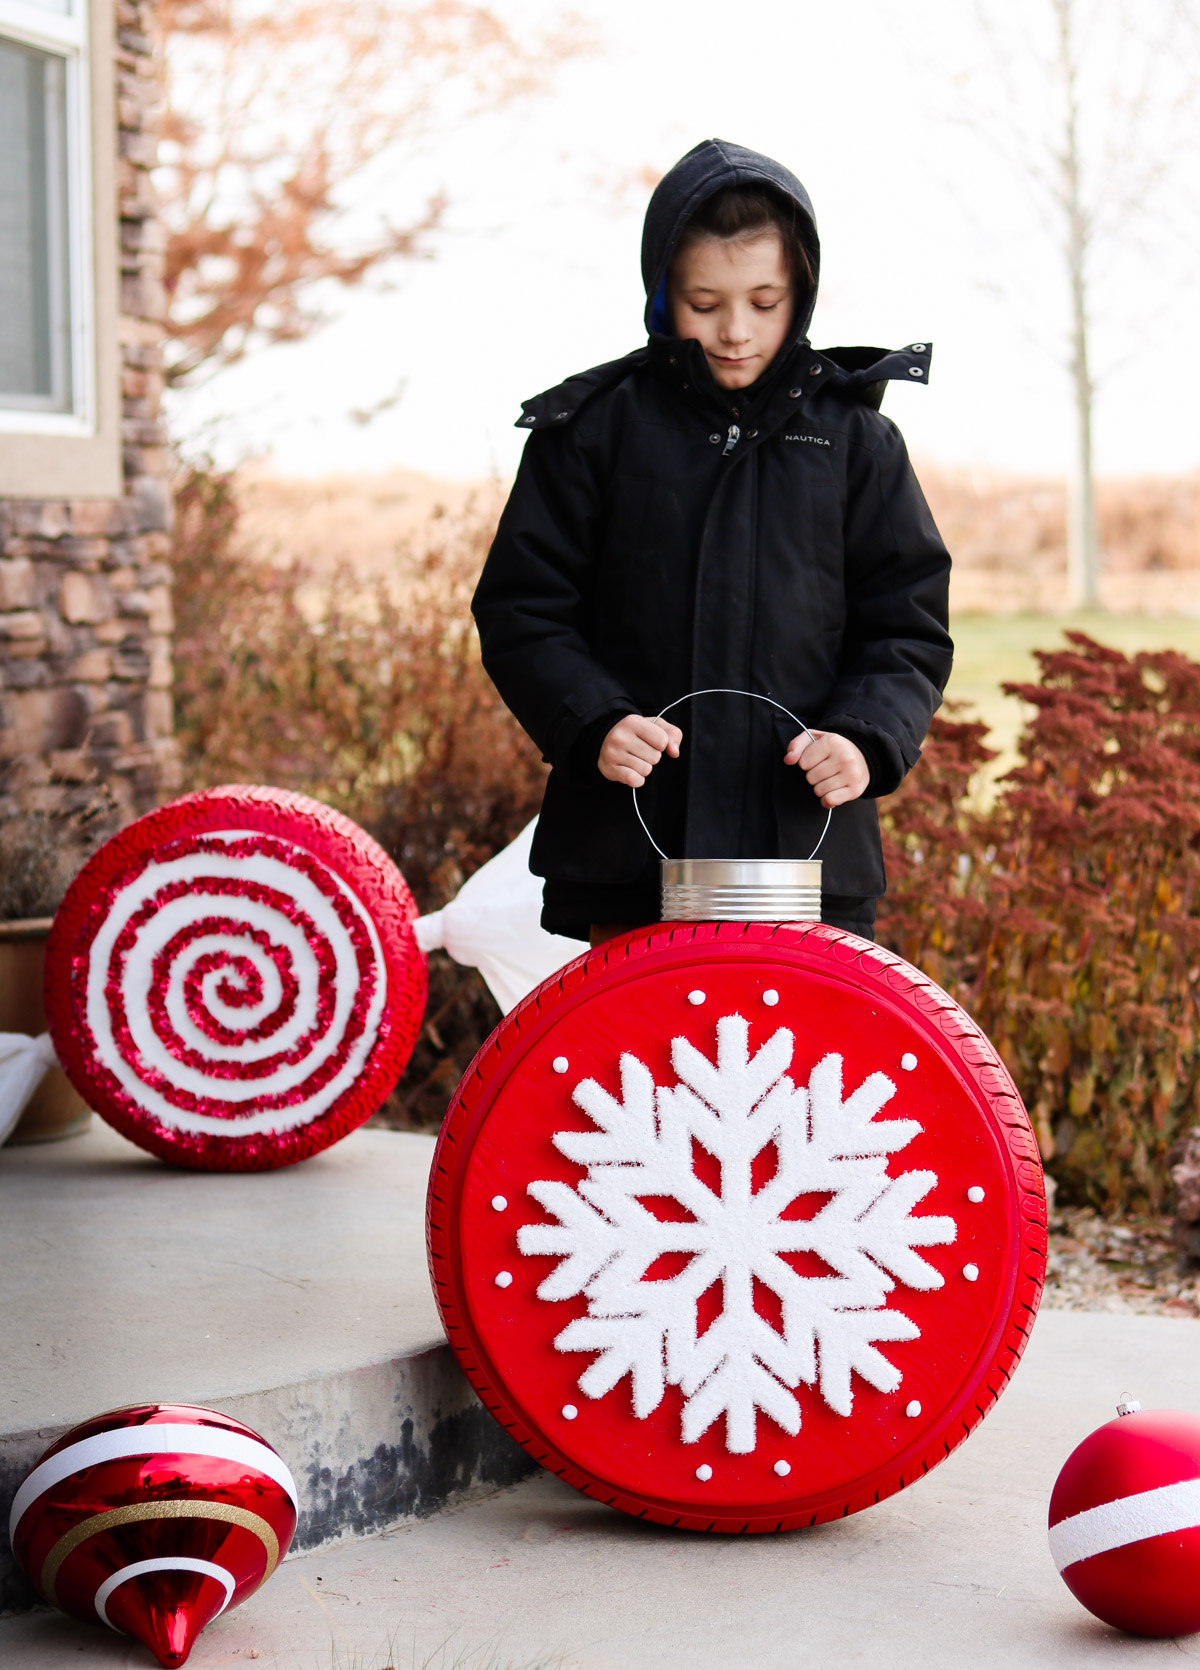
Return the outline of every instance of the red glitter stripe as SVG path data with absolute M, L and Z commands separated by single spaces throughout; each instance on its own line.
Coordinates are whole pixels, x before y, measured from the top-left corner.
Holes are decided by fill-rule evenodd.
M 218 995 L 231 1008 L 251 1008 L 263 1003 L 264 979 L 250 955 L 215 949 L 197 956 L 183 981 L 188 1018 L 204 1036 L 217 1043 L 233 1046 L 266 1040 L 290 1021 L 295 1013 L 300 983 L 292 971 L 286 948 L 273 942 L 261 929 L 247 929 L 245 924 L 238 924 L 237 938 L 251 938 L 274 964 L 281 983 L 280 999 L 275 1008 L 255 1025 L 237 1029 L 218 1020 L 204 1005 L 203 987 L 207 977 L 220 972 Z M 198 935 L 180 935 L 161 951 L 155 961 L 155 979 L 150 992 L 150 1005 L 156 1031 L 161 1037 L 170 1024 L 165 1010 L 169 970 Z M 246 988 L 239 990 L 232 982 L 234 975 L 241 977 Z

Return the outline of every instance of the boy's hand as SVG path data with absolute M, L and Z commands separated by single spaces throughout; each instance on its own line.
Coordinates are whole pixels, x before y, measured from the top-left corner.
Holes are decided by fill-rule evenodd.
M 870 775 L 866 760 L 860 749 L 848 739 L 835 733 L 813 730 L 810 735 L 802 734 L 792 739 L 785 755 L 785 765 L 799 765 L 823 806 L 828 809 L 860 797 L 868 786 Z
M 678 758 L 683 734 L 679 727 L 659 719 L 630 715 L 618 722 L 607 735 L 601 749 L 598 762 L 602 775 L 611 781 L 635 788 L 643 786 L 650 772 L 666 752 L 671 758 Z

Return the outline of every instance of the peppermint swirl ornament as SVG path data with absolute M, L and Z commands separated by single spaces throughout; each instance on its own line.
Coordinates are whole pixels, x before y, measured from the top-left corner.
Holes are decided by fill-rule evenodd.
M 47 1450 L 16 1492 L 9 1523 L 10 1542 L 17 1561 L 45 1600 L 78 1618 L 97 1622 L 142 1641 L 165 1668 L 184 1665 L 201 1630 L 224 1611 L 244 1601 L 270 1577 L 288 1550 L 297 1520 L 296 1490 L 291 1473 L 276 1451 L 251 1429 L 217 1412 L 192 1406 L 147 1404 L 109 1412 L 72 1429 Z
M 414 901 L 399 871 L 376 842 L 347 818 L 306 797 L 267 788 L 232 786 L 189 796 L 143 817 L 107 842 L 77 877 L 56 916 L 46 958 L 46 1008 L 50 1031 L 63 1068 L 90 1105 L 133 1142 L 175 1163 L 210 1170 L 268 1170 L 306 1158 L 351 1132 L 378 1108 L 406 1065 L 424 1012 L 427 964 L 413 937 Z

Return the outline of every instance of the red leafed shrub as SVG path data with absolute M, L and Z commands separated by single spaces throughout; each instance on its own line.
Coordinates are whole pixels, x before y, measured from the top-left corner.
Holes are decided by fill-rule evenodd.
M 1196 1053 L 1200 934 L 1200 666 L 1174 651 L 1126 656 L 1077 633 L 1068 633 L 1069 649 L 1039 653 L 1040 682 L 1004 686 L 1036 709 L 1021 739 L 1022 764 L 1005 778 L 989 811 L 971 811 L 963 796 L 974 770 L 988 757 L 981 726 L 935 719 L 924 758 L 883 812 L 890 890 L 880 912 L 880 938 L 931 974 L 965 1006 L 997 1045 L 1030 1108 L 1043 1154 L 1067 1196 L 1111 1211 L 1160 1207 L 1169 1187 L 1167 1149 L 1200 1114 L 1200 1064 Z
M 434 909 L 453 896 L 466 876 L 515 836 L 539 807 L 544 772 L 536 751 L 504 707 L 482 667 L 468 603 L 492 533 L 489 522 L 468 508 L 461 517 L 434 517 L 421 544 L 397 550 L 395 576 L 372 584 L 357 577 L 348 561 L 337 566 L 322 587 L 300 568 L 280 569 L 246 558 L 238 547 L 236 492 L 230 477 L 210 470 L 188 469 L 177 484 L 174 546 L 177 728 L 190 789 L 228 781 L 264 782 L 310 794 L 346 812 L 376 835 L 396 859 L 424 909 Z M 320 598 L 315 611 L 297 601 L 315 590 Z
M 233 781 L 263 783 L 304 792 L 343 811 L 374 835 L 397 861 L 423 912 L 435 910 L 453 898 L 468 875 L 515 837 L 540 805 L 545 767 L 484 674 L 468 602 L 492 532 L 487 519 L 474 513 L 432 519 L 420 544 L 397 551 L 396 573 L 387 584 L 367 584 L 343 564 L 328 578 L 315 611 L 297 601 L 314 593 L 314 576 L 248 559 L 239 548 L 236 483 L 222 472 L 193 467 L 179 472 L 173 545 L 176 616 L 176 712 L 187 789 Z M 501 1015 L 478 973 L 433 953 L 426 1021 L 409 1067 L 384 1115 L 389 1123 L 437 1127 L 460 1074 Z

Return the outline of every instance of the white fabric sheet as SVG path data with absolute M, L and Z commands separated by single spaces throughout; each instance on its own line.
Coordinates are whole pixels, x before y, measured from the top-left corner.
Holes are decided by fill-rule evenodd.
M 6 1141 L 48 1069 L 58 1063 L 48 1032 L 36 1038 L 20 1033 L 0 1033 L 0 1146 Z
M 532 820 L 515 840 L 469 878 L 453 901 L 441 910 L 418 919 L 415 925 L 416 942 L 423 951 L 444 948 L 456 962 L 478 968 L 501 1009 L 508 1014 L 528 993 L 587 948 L 583 942 L 547 933 L 541 926 L 542 884 L 527 868 L 536 820 Z

